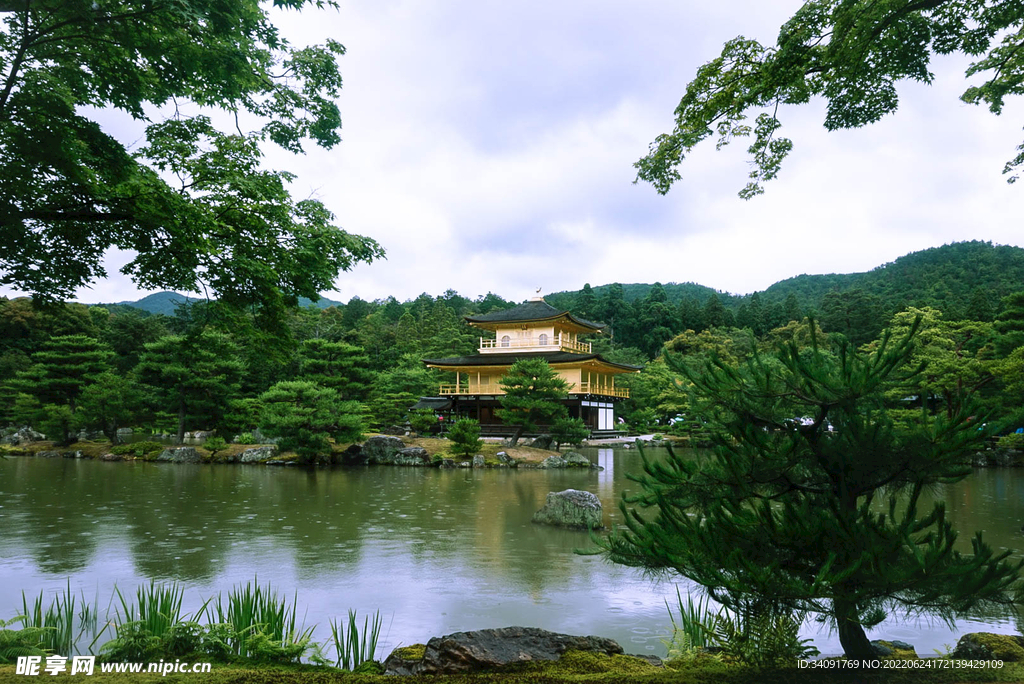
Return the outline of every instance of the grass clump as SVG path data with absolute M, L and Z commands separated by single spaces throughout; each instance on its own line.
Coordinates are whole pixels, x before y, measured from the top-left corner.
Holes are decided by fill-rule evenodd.
M 373 661 L 377 648 L 382 622 L 379 611 L 374 614 L 371 625 L 369 616 L 365 617 L 361 633 L 358 624 L 355 611 L 349 609 L 347 623 L 342 623 L 334 619 L 330 620 L 331 635 L 336 655 L 336 667 L 354 671 L 364 663 Z
M 311 646 L 313 627 L 306 629 L 297 625 L 297 593 L 291 604 L 274 590 L 269 583 L 263 588 L 255 577 L 252 582 L 234 587 L 226 598 L 218 594 L 215 601 L 209 602 L 206 611 L 214 624 L 227 625 L 232 631 L 225 642 L 233 655 L 247 659 L 256 659 L 260 662 L 286 662 L 297 661 Z

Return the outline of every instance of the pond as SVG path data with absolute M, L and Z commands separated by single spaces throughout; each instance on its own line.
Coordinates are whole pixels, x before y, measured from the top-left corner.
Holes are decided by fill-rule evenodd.
M 51 595 L 68 583 L 105 609 L 115 583 L 124 592 L 150 580 L 183 582 L 187 609 L 196 609 L 206 598 L 257 577 L 290 596 L 296 591 L 307 624 L 320 624 L 319 637 L 326 639 L 328 618 L 343 617 L 350 607 L 365 615 L 379 609 L 384 618 L 385 651 L 455 631 L 514 625 L 614 638 L 629 652 L 663 655 L 670 625 L 664 601 L 675 598 L 676 582 L 653 583 L 636 570 L 608 564 L 599 557 L 575 555 L 572 550 L 590 546 L 589 534 L 534 525 L 530 520 L 549 492 L 572 488 L 594 492 L 603 502 L 607 525 L 622 521 L 617 505 L 622 492 L 637 487 L 624 476 L 639 469 L 639 456 L 634 450 L 592 449 L 585 451 L 604 471 L 429 469 L 382 467 L 308 469 L 237 465 L 188 465 L 140 462 L 112 463 L 58 459 L 14 458 L 0 461 L 0 619 L 20 613 L 21 593 Z M 964 482 L 937 489 L 967 551 L 972 531 L 981 530 L 994 547 L 1024 548 L 1024 472 L 1010 469 L 978 470 Z M 938 621 L 920 620 L 909 623 L 887 622 L 869 633 L 870 638 L 902 639 L 915 644 L 921 656 L 955 643 L 959 634 Z M 960 631 L 1017 632 L 1013 622 L 983 616 L 959 623 Z M 825 655 L 840 652 L 837 636 L 814 626 L 804 630 Z

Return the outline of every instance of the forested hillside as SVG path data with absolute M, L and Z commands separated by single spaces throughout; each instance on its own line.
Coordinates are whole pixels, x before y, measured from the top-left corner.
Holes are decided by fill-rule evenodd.
M 118 425 L 142 424 L 168 432 L 214 428 L 233 435 L 260 427 L 267 404 L 304 395 L 352 424 L 369 430 L 401 422 L 417 397 L 436 394 L 440 383 L 451 381 L 442 372 L 424 367 L 421 359 L 473 354 L 485 333 L 468 325 L 463 317 L 515 304 L 493 294 L 471 300 L 451 290 L 437 297 L 426 294 L 402 303 L 393 298 L 293 308 L 280 318 L 261 317 L 215 302 L 188 300 L 172 293 L 161 293 L 137 302 L 104 306 L 66 305 L 38 306 L 28 299 L 0 300 L 0 424 L 31 424 L 49 434 L 69 436 L 81 428 L 115 433 Z M 914 253 L 867 273 L 842 276 L 799 276 L 747 297 L 732 297 L 695 284 L 607 285 L 547 296 L 548 302 L 584 318 L 607 323 L 606 333 L 590 337 L 596 351 L 611 361 L 647 366 L 642 374 L 623 379 L 633 393 L 620 410 L 635 427 L 685 411 L 685 403 L 662 359 L 666 349 L 686 357 L 714 353 L 731 364 L 783 341 L 810 342 L 808 313 L 816 319 L 822 341 L 841 334 L 858 346 L 875 344 L 884 328 L 906 329 L 915 316 L 922 317 L 921 356 L 933 370 L 925 385 L 900 397 L 926 392 L 937 407 L 964 390 L 977 391 L 993 412 L 1010 416 L 1024 404 L 1020 379 L 1024 373 L 1024 250 L 973 241 Z M 170 308 L 170 315 L 142 310 L 138 306 Z

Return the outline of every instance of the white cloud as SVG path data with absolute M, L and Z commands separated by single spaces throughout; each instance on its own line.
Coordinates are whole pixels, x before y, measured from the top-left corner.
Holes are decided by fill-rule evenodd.
M 367 3 L 345 0 L 339 12 L 278 12 L 280 26 L 296 45 L 336 38 L 349 49 L 342 59 L 344 142 L 332 151 L 311 149 L 304 158 L 269 150 L 268 165 L 297 172 L 293 193 L 324 200 L 346 230 L 375 238 L 387 249 L 388 259 L 340 276 L 336 298 L 412 297 L 453 288 L 471 297 L 491 291 L 512 299 L 527 298 L 538 285 L 549 291 L 614 282 L 693 281 L 734 292 L 750 292 L 799 273 L 864 271 L 911 251 L 972 238 L 1024 246 L 1018 226 L 1024 203 L 1021 186 L 1007 186 L 1000 172 L 1021 138 L 1021 104 L 1013 101 L 1001 117 L 959 102 L 966 59 L 945 56 L 934 63 L 935 85 L 902 84 L 900 111 L 874 125 L 853 131 L 825 132 L 821 102 L 783 111 L 784 133 L 794 140 L 795 150 L 765 195 L 745 203 L 736 197 L 748 170 L 742 141 L 719 153 L 710 141 L 692 154 L 681 169 L 684 179 L 664 198 L 647 185 L 634 186 L 634 164 L 657 134 L 671 129 L 673 108 L 699 65 L 718 55 L 722 42 L 741 33 L 770 43 L 800 1 L 710 3 L 634 2 L 520 2 L 395 0 Z M 116 278 L 81 294 L 85 302 L 133 298 L 132 289 Z

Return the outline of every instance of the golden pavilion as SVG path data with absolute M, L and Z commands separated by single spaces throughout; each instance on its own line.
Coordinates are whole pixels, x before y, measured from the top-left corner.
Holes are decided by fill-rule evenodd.
M 538 358 L 547 361 L 555 372 L 569 385 L 569 397 L 564 401 L 572 418 L 581 418 L 593 433 L 610 433 L 616 430 L 615 403 L 628 397 L 628 389 L 616 386 L 616 375 L 639 372 L 639 367 L 611 362 L 592 352 L 590 343 L 578 339 L 582 334 L 600 334 L 606 325 L 585 320 L 547 304 L 540 296 L 513 308 L 464 318 L 470 325 L 493 334 L 481 337 L 477 355 L 423 360 L 428 367 L 454 373 L 454 381 L 440 385 L 438 398 L 421 400 L 420 406 L 430 406 L 456 415 L 478 419 L 485 434 L 497 434 L 505 431 L 494 411 L 500 407 L 499 398 L 503 393 L 499 381 L 516 361 L 526 358 Z

